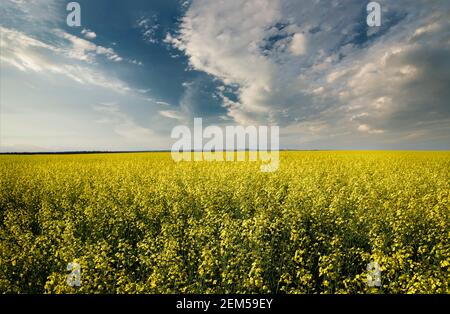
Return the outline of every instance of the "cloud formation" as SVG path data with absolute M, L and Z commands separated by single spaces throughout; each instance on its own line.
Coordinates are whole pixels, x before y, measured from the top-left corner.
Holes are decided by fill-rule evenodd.
M 365 2 L 357 1 L 312 1 L 307 3 L 290 0 L 208 1 L 194 0 L 183 18 L 178 33 L 167 34 L 166 41 L 187 55 L 191 69 L 204 72 L 220 80 L 225 87 L 234 87 L 237 100 L 219 92 L 228 115 L 238 124 L 275 123 L 285 127 L 285 134 L 295 134 L 294 130 L 298 130 L 298 135 L 312 141 L 322 138 L 332 139 L 337 136 L 348 136 L 349 132 L 356 138 L 370 137 L 383 142 L 413 138 L 427 140 L 449 138 L 450 115 L 448 101 L 450 86 L 450 36 L 449 29 L 450 4 L 442 1 L 380 1 L 383 9 L 381 27 L 369 28 L 366 24 Z
M 96 33 L 88 29 L 84 29 L 80 32 L 86 37 L 84 38 L 91 39 L 95 39 L 97 37 Z
M 137 27 L 140 31 L 145 42 L 153 44 L 156 44 L 158 41 L 156 34 L 158 29 L 159 29 L 159 25 L 157 22 L 157 16 L 154 14 L 148 17 L 146 16 L 142 16 L 137 20 L 136 25 Z
M 84 16 L 81 28 L 70 28 L 65 25 L 66 5 L 56 0 L 29 1 L 25 0 L 6 0 L 0 2 L 2 89 L 2 135 L 12 145 L 30 143 L 47 147 L 52 143 L 71 143 L 70 147 L 83 146 L 87 138 L 102 145 L 119 137 L 123 140 L 117 147 L 150 148 L 155 142 L 148 143 L 144 138 L 162 139 L 158 145 L 170 145 L 170 129 L 177 124 L 191 124 L 194 117 L 202 117 L 205 124 L 280 125 L 281 148 L 329 149 L 402 148 L 450 149 L 450 58 L 450 2 L 441 0 L 378 0 L 382 8 L 381 27 L 367 27 L 366 1 L 357 0 L 318 0 L 303 2 L 295 0 L 192 0 L 180 2 L 142 1 L 111 6 L 107 0 L 90 1 L 81 4 L 85 13 L 108 10 L 108 15 Z M 75 139 L 69 131 L 62 140 L 50 134 L 62 134 L 69 124 L 76 131 L 90 136 Z M 51 112 L 57 124 L 46 123 Z M 33 127 L 45 132 L 37 138 Z M 133 135 L 143 140 L 133 142 Z M 116 103 L 109 107 L 101 103 Z
M 95 63 L 97 57 L 101 56 L 115 62 L 123 60 L 112 49 L 96 45 L 86 40 L 57 29 L 53 31 L 53 35 L 61 41 L 57 44 L 51 44 L 34 38 L 19 31 L 0 26 L 2 51 L 0 58 L 2 61 L 15 67 L 21 71 L 26 71 L 52 73 L 58 75 L 63 75 L 79 83 L 99 86 L 117 91 L 126 92 L 131 90 L 126 83 L 114 78 L 108 77 L 101 72 L 87 65 Z

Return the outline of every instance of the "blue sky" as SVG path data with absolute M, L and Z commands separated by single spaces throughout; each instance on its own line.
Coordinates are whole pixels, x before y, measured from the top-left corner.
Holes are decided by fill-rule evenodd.
M 5 0 L 0 3 L 1 48 L 0 53 L 0 151 L 127 150 L 169 149 L 174 141 L 170 137 L 171 128 L 179 124 L 192 125 L 194 117 L 202 117 L 205 125 L 280 125 L 280 147 L 296 149 L 450 149 L 450 3 L 446 1 L 378 1 L 382 8 L 382 27 L 368 27 L 366 23 L 366 2 L 358 0 L 332 1 L 259 0 L 127 1 L 111 0 L 81 1 L 81 27 L 69 27 L 66 23 L 66 1 Z

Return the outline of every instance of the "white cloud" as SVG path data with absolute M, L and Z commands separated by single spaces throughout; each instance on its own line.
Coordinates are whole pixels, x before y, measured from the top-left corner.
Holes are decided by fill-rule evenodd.
M 149 16 L 143 16 L 139 18 L 136 22 L 137 27 L 140 31 L 144 40 L 148 43 L 149 43 L 153 44 L 158 43 L 157 35 L 157 31 L 160 27 L 158 23 L 157 22 L 157 17 L 156 15 L 153 15 Z
M 178 111 L 174 110 L 161 110 L 163 111 L 159 111 L 159 114 L 164 117 L 172 119 L 181 120 L 183 119 L 183 115 Z
M 95 44 L 89 41 L 60 30 L 54 30 L 55 34 L 64 39 L 70 42 L 69 48 L 62 48 L 69 57 L 92 63 L 95 60 L 96 56 L 103 56 L 112 61 L 120 62 L 124 59 L 118 55 L 112 48 L 108 48 L 101 46 Z
M 166 37 L 166 41 L 183 51 L 189 56 L 191 65 L 194 69 L 206 72 L 221 79 L 226 84 L 240 84 L 240 104 L 238 111 L 242 111 L 241 117 L 247 111 L 265 113 L 268 108 L 267 99 L 271 92 L 272 82 L 272 76 L 276 70 L 274 64 L 268 59 L 261 55 L 259 44 L 266 37 L 265 30 L 281 17 L 277 1 L 217 1 L 213 2 L 193 2 L 182 21 L 182 26 L 179 36 L 175 37 L 170 35 Z
M 85 38 L 90 39 L 95 39 L 97 37 L 96 33 L 88 29 L 84 29 L 80 32 L 84 35 Z
M 51 45 L 36 39 L 16 30 L 0 27 L 2 35 L 1 40 L 2 52 L 0 56 L 1 60 L 22 71 L 28 71 L 63 75 L 81 84 L 92 85 L 110 89 L 119 92 L 127 92 L 131 90 L 124 82 L 104 74 L 100 70 L 96 70 L 91 64 L 94 62 L 97 55 L 103 55 L 112 60 L 117 61 L 119 57 L 112 50 L 99 46 L 93 44 L 88 41 L 61 31 L 56 31 L 57 35 L 69 41 L 69 45 Z
M 130 63 L 141 66 L 144 64 L 142 62 L 135 59 L 133 59 L 129 60 Z
M 360 124 L 357 129 L 361 132 L 365 132 L 371 134 L 379 134 L 385 132 L 382 130 L 373 130 L 369 125 L 365 124 Z
M 307 122 L 327 125 L 310 137 L 322 136 L 330 138 L 355 132 L 353 136 L 384 135 L 386 140 L 391 135 L 404 133 L 423 126 L 421 120 L 429 121 L 426 125 L 440 130 L 443 122 L 450 119 L 448 108 L 444 103 L 448 96 L 448 85 L 450 81 L 450 71 L 446 70 L 449 63 L 443 56 L 448 55 L 450 38 L 448 18 L 450 5 L 437 1 L 411 1 L 393 2 L 381 1 L 384 12 L 383 27 L 371 32 L 361 27 L 361 13 L 365 6 L 359 0 L 325 2 L 317 1 L 305 3 L 292 0 L 279 0 L 219 1 L 209 2 L 194 0 L 181 21 L 181 26 L 177 33 L 167 34 L 165 41 L 186 54 L 191 68 L 208 73 L 228 85 L 236 86 L 237 100 L 229 99 L 226 94 L 219 92 L 229 116 L 238 124 L 261 123 L 275 123 L 300 127 Z M 368 114 L 351 120 L 363 112 Z
M 290 48 L 291 53 L 296 56 L 298 56 L 302 55 L 306 53 L 306 38 L 303 34 L 299 33 L 297 33 L 293 35 L 291 43 L 289 48 Z

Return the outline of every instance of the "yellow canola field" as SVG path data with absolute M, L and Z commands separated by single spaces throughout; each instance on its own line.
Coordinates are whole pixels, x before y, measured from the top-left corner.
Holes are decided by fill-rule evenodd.
M 82 155 L 0 155 L 0 293 L 450 293 L 450 152 L 333 152 L 316 152 L 281 152 L 279 170 L 272 173 L 259 172 L 259 162 L 174 162 L 169 153 L 92 154 Z M 78 263 L 81 267 L 79 287 L 69 285 L 66 280 L 70 272 L 67 268 L 68 263 Z M 379 264 L 381 287 L 368 284 L 371 274 L 367 266 L 371 263 Z

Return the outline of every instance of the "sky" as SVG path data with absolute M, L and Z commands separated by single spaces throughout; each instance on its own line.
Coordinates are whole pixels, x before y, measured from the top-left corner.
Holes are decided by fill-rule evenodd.
M 115 0 L 77 1 L 81 8 L 81 27 L 69 27 L 66 22 L 68 0 L 2 0 L 0 6 L 0 152 L 104 150 L 167 150 L 176 141 L 169 136 L 176 125 L 192 126 L 194 117 L 202 117 L 204 126 L 251 125 L 276 125 L 280 127 L 280 147 L 284 149 L 348 149 L 449 150 L 450 143 L 450 0 L 379 0 L 382 10 L 380 27 L 369 27 L 366 22 L 368 1 L 356 0 L 207 0 L 177 1 Z

